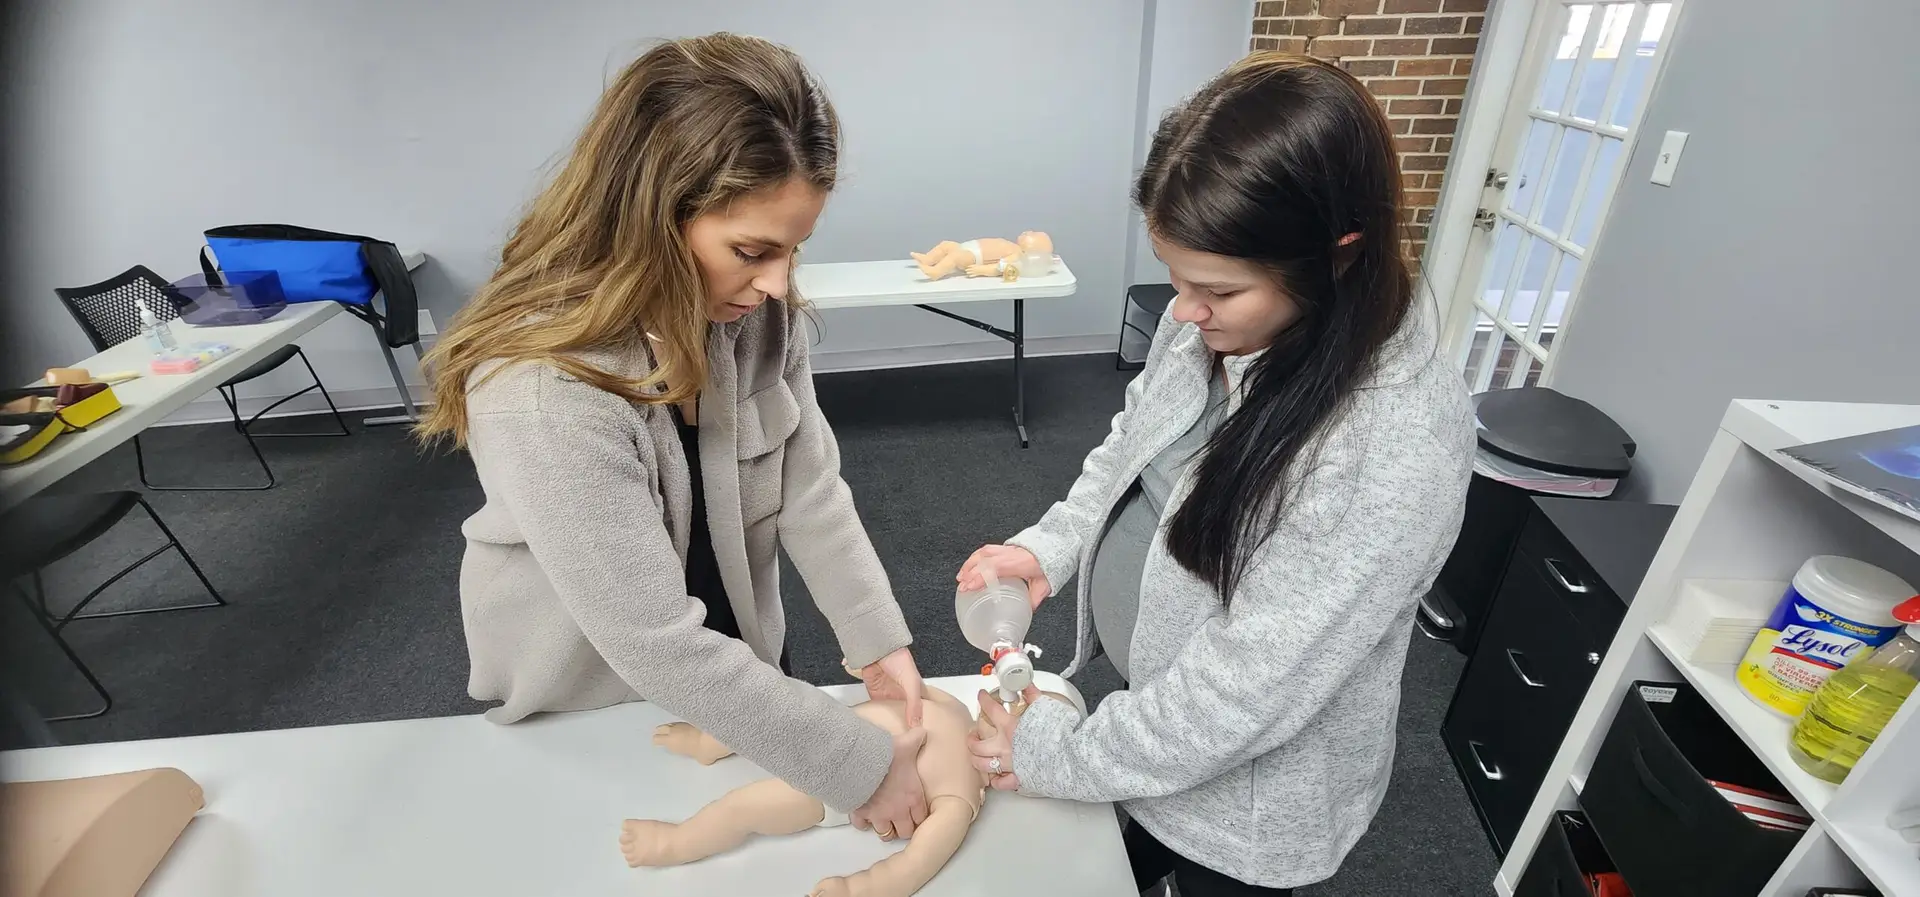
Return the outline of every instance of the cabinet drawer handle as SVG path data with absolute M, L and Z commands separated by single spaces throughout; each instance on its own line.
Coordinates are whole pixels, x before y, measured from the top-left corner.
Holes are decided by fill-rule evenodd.
M 1472 758 L 1483 776 L 1490 781 L 1501 781 L 1504 777 L 1504 773 L 1495 765 L 1490 765 L 1481 757 L 1480 750 L 1482 743 L 1468 739 L 1467 743 Z
M 1632 748 L 1631 762 L 1643 785 L 1659 802 L 1667 807 L 1682 823 L 1691 825 L 1693 815 L 1688 806 L 1669 790 L 1652 771 L 1641 748 L 1637 747 Z
M 1553 579 L 1567 592 L 1575 594 L 1585 594 L 1590 590 L 1588 586 L 1573 579 L 1563 569 L 1563 562 L 1553 558 L 1545 558 L 1544 563 Z
M 1505 652 L 1511 668 L 1518 677 L 1525 685 L 1535 688 L 1543 688 L 1546 684 L 1531 677 L 1522 666 L 1523 652 L 1508 647 Z

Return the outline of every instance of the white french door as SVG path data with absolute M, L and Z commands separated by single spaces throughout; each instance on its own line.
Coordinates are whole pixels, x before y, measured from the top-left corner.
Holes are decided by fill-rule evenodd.
M 1644 0 L 1508 0 L 1536 4 L 1512 93 L 1504 107 L 1487 110 L 1502 117 L 1477 209 L 1449 214 L 1449 226 L 1473 228 L 1450 300 L 1448 344 L 1473 391 L 1539 384 L 1550 375 L 1555 342 L 1563 337 L 1596 238 L 1624 166 L 1679 3 Z M 1480 175 L 1472 170 L 1454 173 L 1454 177 Z

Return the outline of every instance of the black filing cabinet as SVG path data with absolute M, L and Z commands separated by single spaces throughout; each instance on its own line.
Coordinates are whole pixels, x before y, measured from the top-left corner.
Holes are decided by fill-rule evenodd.
M 1442 726 L 1442 738 L 1497 853 L 1504 856 L 1553 758 L 1676 509 L 1668 505 L 1533 496 L 1527 517 Z

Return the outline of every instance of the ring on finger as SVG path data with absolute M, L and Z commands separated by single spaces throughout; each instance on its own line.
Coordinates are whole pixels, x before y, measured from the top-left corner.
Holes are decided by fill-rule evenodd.
M 891 839 L 894 835 L 894 831 L 890 828 L 884 831 L 876 829 L 876 833 L 883 839 Z
M 988 765 L 989 771 L 996 775 L 1002 772 L 1002 760 L 997 756 L 989 758 Z

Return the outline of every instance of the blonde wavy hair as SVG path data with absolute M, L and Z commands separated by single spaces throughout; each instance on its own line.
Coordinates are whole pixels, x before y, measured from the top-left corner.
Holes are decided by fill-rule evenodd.
M 624 69 L 605 90 L 569 156 L 512 232 L 494 275 L 453 319 L 426 361 L 434 402 L 414 431 L 424 441 L 465 445 L 468 429 L 466 398 L 475 371 L 488 361 L 538 362 L 635 403 L 664 404 L 690 401 L 707 380 L 705 289 L 683 230 L 689 221 L 740 196 L 798 178 L 824 191 L 837 182 L 839 121 L 827 97 L 793 52 L 763 39 L 720 33 L 659 43 Z M 618 376 L 580 361 L 573 353 L 622 345 L 651 334 L 655 365 L 643 379 Z

